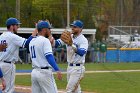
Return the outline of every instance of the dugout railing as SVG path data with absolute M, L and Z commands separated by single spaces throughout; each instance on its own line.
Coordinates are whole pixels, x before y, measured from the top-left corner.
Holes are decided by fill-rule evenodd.
M 124 45 L 129 43 L 130 41 L 131 43 L 131 35 L 132 37 L 135 33 L 136 30 L 139 35 L 140 31 L 140 26 L 109 26 L 108 29 L 108 34 L 109 38 L 108 36 L 108 41 L 113 44 L 115 44 L 119 47 L 125 46 Z

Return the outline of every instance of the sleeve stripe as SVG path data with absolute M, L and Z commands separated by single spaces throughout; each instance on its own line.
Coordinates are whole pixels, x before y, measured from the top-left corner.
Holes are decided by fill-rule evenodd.
M 46 53 L 44 54 L 45 56 L 50 54 L 54 54 L 51 52 Z
M 78 55 L 83 56 L 87 51 L 83 48 L 78 48 L 76 52 Z
M 62 46 L 61 42 L 58 40 L 57 40 L 60 46 L 61 45 Z
M 24 47 L 27 40 L 28 39 L 25 39 L 22 45 L 22 47 Z
M 85 48 L 80 48 L 80 50 L 88 51 L 85 49 Z
M 1 68 L 0 69 L 0 78 L 4 77 L 3 76 L 3 74 Z

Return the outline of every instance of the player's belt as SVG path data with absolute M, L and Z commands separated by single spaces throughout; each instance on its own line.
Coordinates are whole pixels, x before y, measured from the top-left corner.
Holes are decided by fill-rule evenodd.
M 13 62 L 9 61 L 4 61 L 2 62 L 11 64 Z
M 47 66 L 45 67 L 41 67 L 41 69 L 49 69 L 49 67 Z
M 80 66 L 82 64 L 76 64 L 70 63 L 69 66 Z
M 52 67 L 47 66 L 45 67 L 33 67 L 33 69 L 50 69 Z

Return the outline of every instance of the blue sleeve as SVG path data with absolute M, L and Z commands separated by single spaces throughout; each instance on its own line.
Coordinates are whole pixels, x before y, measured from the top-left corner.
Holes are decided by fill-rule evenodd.
M 28 50 L 29 47 L 29 44 L 33 37 L 34 36 L 30 36 L 27 40 L 25 44 L 25 46 Z
M 53 55 L 51 54 L 49 54 L 45 56 L 49 64 L 53 67 L 55 71 L 59 71 L 58 65 L 57 65 Z
M 55 48 L 59 48 L 57 47 L 62 46 L 61 42 L 59 40 L 55 40 Z
M 84 56 L 82 55 L 86 54 L 86 50 L 83 48 L 77 48 L 77 49 L 76 53 L 80 55 L 80 56 Z
M 0 68 L 0 78 L 4 77 L 3 76 L 2 70 Z

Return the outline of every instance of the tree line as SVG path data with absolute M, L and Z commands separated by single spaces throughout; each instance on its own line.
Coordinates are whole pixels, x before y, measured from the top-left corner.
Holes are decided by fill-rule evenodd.
M 88 28 L 95 28 L 93 17 L 96 17 L 97 21 L 103 20 L 108 22 L 110 26 L 111 25 L 139 25 L 140 17 L 139 18 L 140 12 L 140 0 L 70 0 L 70 20 L 71 22 L 76 19 L 80 19 L 84 22 L 85 26 L 83 27 Z M 40 19 L 47 19 L 51 21 L 55 28 L 62 28 L 66 27 L 67 15 L 67 0 L 20 0 L 20 18 L 23 27 L 34 27 L 33 23 Z M 0 0 L 0 26 L 5 26 L 5 20 L 10 17 L 17 17 L 15 16 L 16 0 Z

